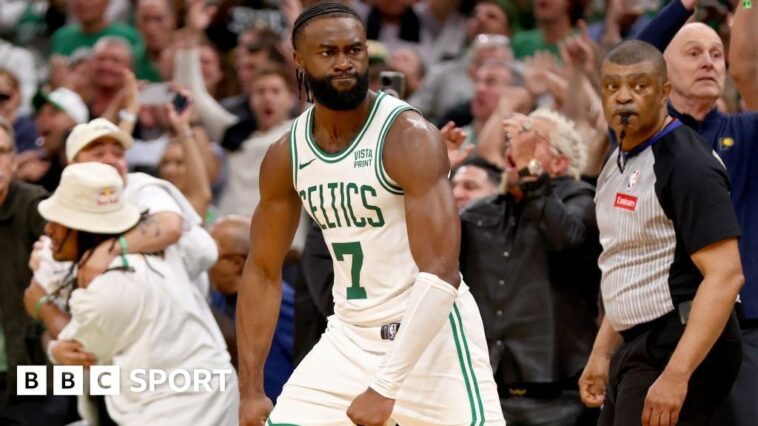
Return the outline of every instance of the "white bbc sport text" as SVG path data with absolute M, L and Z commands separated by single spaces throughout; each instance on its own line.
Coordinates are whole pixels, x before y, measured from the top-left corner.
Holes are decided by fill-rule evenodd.
M 190 371 L 183 369 L 177 369 L 171 370 L 168 374 L 165 370 L 157 369 L 134 369 L 129 373 L 130 383 L 130 391 L 137 393 L 148 391 L 150 392 L 155 391 L 157 385 L 168 383 L 170 389 L 174 392 L 185 392 L 192 388 L 194 392 L 200 392 L 200 386 L 207 392 L 213 391 L 210 384 L 213 375 L 219 375 L 220 392 L 226 392 L 226 376 L 232 376 L 232 369 L 194 369 Z
M 222 392 L 227 391 L 227 379 L 233 375 L 232 369 L 176 369 L 168 371 L 160 369 L 134 369 L 129 372 L 129 391 L 134 393 L 153 392 L 161 385 L 167 384 L 172 392 L 181 393 L 189 391 L 198 392 L 213 392 L 211 385 L 214 376 L 218 376 L 218 390 Z M 121 375 L 119 366 L 92 366 L 89 370 L 89 395 L 118 395 L 121 391 Z M 83 366 L 67 366 L 55 365 L 53 369 L 53 395 L 83 395 L 85 378 Z M 47 395 L 47 368 L 43 366 L 17 366 L 17 395 Z

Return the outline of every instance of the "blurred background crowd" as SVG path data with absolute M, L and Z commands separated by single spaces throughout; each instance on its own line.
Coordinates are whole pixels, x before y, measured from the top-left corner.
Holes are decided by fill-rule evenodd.
M 744 81 L 756 77 L 758 50 L 738 41 L 743 63 L 728 64 L 730 43 L 737 33 L 752 34 L 758 26 L 756 15 L 734 0 L 368 0 L 344 0 L 364 18 L 369 44 L 371 90 L 394 90 L 441 129 L 452 165 L 451 183 L 462 220 L 461 268 L 483 314 L 492 363 L 508 424 L 541 425 L 592 424 L 597 412 L 581 407 L 575 383 L 589 355 L 598 322 L 599 248 L 593 201 L 595 180 L 614 145 L 603 114 L 599 83 L 599 62 L 607 51 L 625 39 L 642 38 L 663 50 L 686 20 L 700 21 L 715 31 L 724 47 L 703 47 L 675 69 L 674 95 L 706 104 L 701 111 L 682 100 L 675 107 L 703 127 L 713 106 L 723 115 L 758 109 L 754 87 Z M 43 231 L 33 204 L 54 191 L 68 162 L 66 141 L 74 126 L 104 117 L 132 136 L 134 144 L 123 153 L 129 172 L 141 172 L 168 181 L 182 193 L 217 244 L 218 256 L 203 291 L 223 333 L 232 359 L 236 359 L 234 328 L 236 294 L 249 246 L 249 218 L 259 201 L 258 172 L 266 149 L 289 130 L 291 120 L 309 106 L 305 94 L 298 92 L 290 35 L 292 23 L 311 0 L 0 0 L 0 118 L 7 123 L 0 128 L 0 228 L 0 301 L 0 375 L 3 394 L 0 419 L 30 408 L 50 425 L 77 420 L 76 410 L 65 397 L 28 400 L 15 396 L 14 366 L 45 363 L 46 357 L 38 339 L 45 333 L 23 310 L 23 295 L 32 272 L 25 270 L 32 244 Z M 304 216 L 284 270 L 283 304 L 267 371 L 267 393 L 274 398 L 294 366 L 317 340 L 333 310 L 331 295 L 331 261 L 319 229 Z M 503 119 L 515 112 L 531 115 L 543 140 L 537 155 L 553 183 L 538 205 L 508 194 L 513 184 L 513 159 L 505 154 Z M 9 203 L 12 185 L 41 186 L 27 204 Z M 756 115 L 744 119 L 758 130 Z M 24 225 L 5 219 L 24 216 Z

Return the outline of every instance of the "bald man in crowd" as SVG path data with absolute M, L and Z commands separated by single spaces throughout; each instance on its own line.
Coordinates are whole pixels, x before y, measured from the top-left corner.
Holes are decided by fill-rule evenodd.
M 209 271 L 210 280 L 217 291 L 224 295 L 236 295 L 240 285 L 241 273 L 245 263 L 250 244 L 250 232 L 249 219 L 239 216 L 232 215 L 219 219 L 209 232 L 218 246 L 219 254 L 218 262 Z M 234 316 L 235 306 L 231 306 L 227 314 Z
M 209 271 L 209 277 L 212 286 L 211 293 L 211 310 L 221 330 L 231 356 L 233 365 L 237 367 L 237 353 L 235 323 L 236 298 L 240 283 L 242 269 L 246 261 L 249 248 L 249 221 L 241 216 L 228 216 L 218 220 L 211 229 L 210 233 L 217 246 L 219 254 L 218 261 Z
M 242 273 L 250 247 L 250 219 L 235 214 L 220 218 L 211 228 L 210 233 L 217 245 L 219 253 L 218 262 L 208 271 L 212 287 L 212 311 L 223 333 L 235 367 L 237 366 L 237 348 L 235 322 L 238 289 L 240 288 Z M 293 369 L 293 354 L 294 290 L 284 281 L 282 288 L 282 303 L 271 349 L 264 368 L 264 385 L 267 395 L 278 396 L 283 386 Z
M 672 86 L 668 108 L 670 115 L 696 131 L 709 143 L 725 164 L 732 184 L 731 197 L 742 233 L 739 245 L 746 282 L 740 294 L 740 321 L 743 344 L 743 362 L 737 380 L 727 401 L 714 418 L 717 425 L 753 426 L 758 415 L 758 226 L 753 219 L 758 217 L 758 175 L 750 169 L 758 160 L 755 137 L 758 132 L 758 113 L 750 112 L 727 114 L 718 111 L 715 105 L 724 91 L 727 53 L 729 58 L 729 71 L 748 110 L 758 112 L 758 51 L 754 44 L 758 37 L 758 7 L 747 8 L 739 1 L 732 25 L 729 52 L 725 51 L 723 42 L 715 31 L 702 23 L 685 24 L 694 11 L 696 0 L 674 0 L 640 33 L 640 38 L 653 44 L 665 54 L 669 78 Z

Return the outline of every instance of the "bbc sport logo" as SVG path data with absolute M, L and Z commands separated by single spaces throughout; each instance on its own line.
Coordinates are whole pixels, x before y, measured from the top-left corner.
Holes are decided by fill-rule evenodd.
M 169 390 L 176 393 L 193 392 L 214 392 L 211 383 L 214 376 L 218 376 L 218 390 L 225 393 L 228 389 L 227 382 L 233 375 L 233 369 L 175 369 L 168 371 L 160 369 L 134 369 L 129 372 L 128 379 L 128 390 L 134 393 L 153 392 L 167 385 Z M 84 368 L 80 366 L 69 366 L 55 365 L 53 369 L 52 379 L 53 385 L 53 395 L 83 395 L 85 380 L 89 383 L 89 395 L 119 395 L 122 391 L 120 366 L 89 366 L 89 378 L 85 379 Z M 17 366 L 17 395 L 47 395 L 48 389 L 47 374 L 48 370 L 47 366 Z

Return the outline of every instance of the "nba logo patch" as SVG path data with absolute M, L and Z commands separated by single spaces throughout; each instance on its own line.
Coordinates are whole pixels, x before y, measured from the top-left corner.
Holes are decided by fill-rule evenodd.
M 730 149 L 735 143 L 734 139 L 730 137 L 721 137 L 723 138 L 719 138 L 719 149 L 720 151 L 724 151 Z
M 386 324 L 381 327 L 380 332 L 381 338 L 384 340 L 390 340 L 390 341 L 394 340 L 399 330 L 400 323 L 389 323 L 391 324 Z
M 629 177 L 626 187 L 626 191 L 624 192 L 630 193 L 634 191 L 639 180 L 641 174 L 640 170 L 635 170 Z

